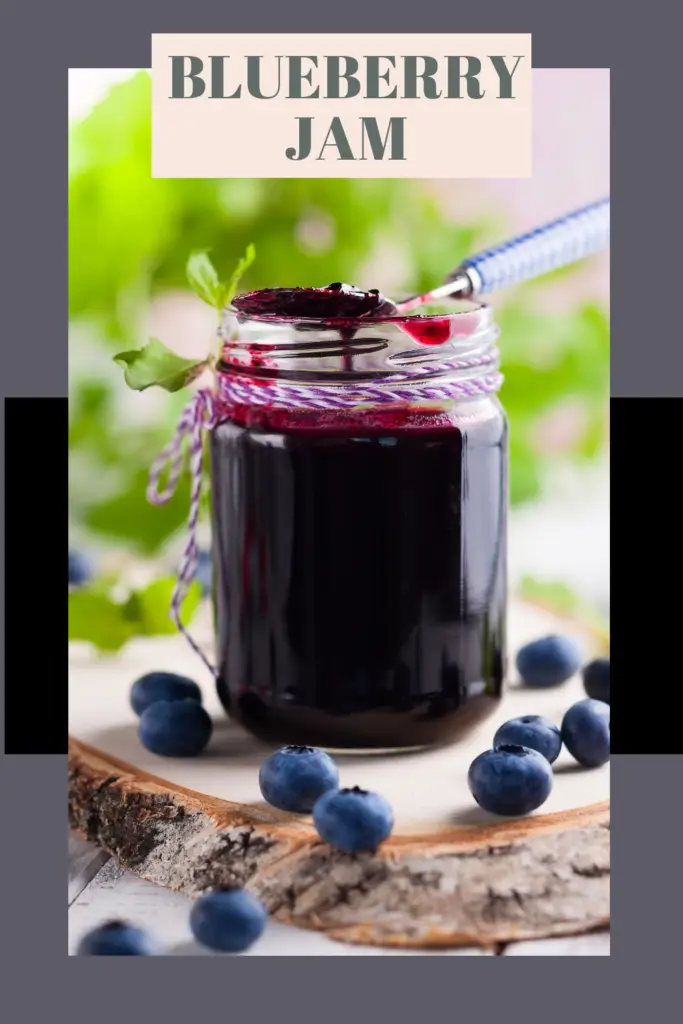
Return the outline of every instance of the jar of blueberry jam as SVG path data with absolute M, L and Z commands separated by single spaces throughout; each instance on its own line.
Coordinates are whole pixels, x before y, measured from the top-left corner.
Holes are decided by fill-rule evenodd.
M 379 751 L 423 748 L 457 739 L 493 708 L 501 695 L 505 670 L 506 590 L 507 422 L 497 398 L 497 330 L 487 307 L 458 305 L 453 313 L 401 316 L 380 295 L 336 284 L 324 289 L 274 289 L 240 295 L 223 314 L 218 416 L 210 441 L 214 564 L 214 601 L 220 698 L 227 712 L 258 738 L 273 744 L 307 744 L 334 750 Z

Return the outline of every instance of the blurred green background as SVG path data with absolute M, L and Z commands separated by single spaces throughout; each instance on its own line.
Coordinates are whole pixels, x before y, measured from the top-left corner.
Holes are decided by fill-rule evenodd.
M 151 508 L 144 497 L 149 464 L 169 438 L 186 394 L 129 393 L 112 354 L 145 344 L 151 309 L 168 295 L 173 295 L 169 324 L 202 303 L 188 290 L 184 266 L 191 249 L 208 249 L 221 274 L 229 275 L 250 241 L 258 256 L 242 282 L 243 290 L 265 286 L 303 284 L 322 285 L 336 279 L 378 288 L 398 297 L 439 283 L 445 273 L 474 250 L 502 240 L 510 229 L 501 216 L 454 222 L 446 213 L 438 189 L 412 180 L 213 180 L 153 179 L 150 174 L 151 105 L 149 76 L 143 71 L 110 89 L 104 100 L 70 127 L 69 180 L 70 451 L 71 543 L 96 549 L 119 549 L 149 558 L 165 555 L 188 514 L 187 482 L 165 508 Z M 546 494 L 559 464 L 588 465 L 605 450 L 609 364 L 608 310 L 593 302 L 577 302 L 561 313 L 542 311 L 542 292 L 553 284 L 547 279 L 521 288 L 496 303 L 505 377 L 502 399 L 511 421 L 511 500 L 517 508 Z M 569 442 L 549 450 L 543 436 L 550 414 L 570 403 L 574 424 Z

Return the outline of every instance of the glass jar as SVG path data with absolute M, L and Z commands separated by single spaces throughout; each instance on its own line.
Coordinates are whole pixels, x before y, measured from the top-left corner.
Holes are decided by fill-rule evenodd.
M 223 354 L 219 369 L 219 414 L 210 440 L 214 574 L 214 600 L 219 696 L 228 713 L 259 738 L 273 744 L 310 744 L 330 750 L 392 750 L 422 748 L 456 739 L 491 710 L 502 692 L 506 663 L 507 420 L 497 398 L 497 330 L 488 307 L 461 306 L 452 314 L 394 317 L 337 326 L 269 316 L 248 318 L 227 308 L 222 325 Z

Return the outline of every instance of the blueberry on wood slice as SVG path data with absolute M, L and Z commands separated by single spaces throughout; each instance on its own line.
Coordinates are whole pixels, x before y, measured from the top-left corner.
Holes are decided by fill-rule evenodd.
M 562 743 L 560 729 L 549 719 L 543 716 L 535 715 L 527 715 L 510 720 L 502 725 L 494 735 L 493 744 L 494 749 L 502 745 L 518 745 L 532 749 L 544 756 L 549 763 L 553 763 L 560 754 Z
M 192 680 L 187 677 L 170 672 L 162 671 L 155 671 L 146 674 L 136 680 L 131 689 L 130 702 L 135 713 L 139 716 L 152 704 L 158 701 L 177 701 L 189 699 L 201 703 L 202 695 L 199 686 Z
M 318 799 L 329 790 L 338 788 L 338 769 L 331 757 L 322 750 L 308 746 L 288 745 L 273 753 L 261 766 L 259 774 L 259 784 L 262 795 L 267 802 L 278 809 L 296 813 L 309 813 Z
M 520 648 L 516 660 L 516 667 L 523 682 L 530 687 L 544 688 L 557 686 L 566 681 L 578 671 L 581 665 L 582 655 L 581 649 L 577 642 L 569 636 L 551 635 L 531 642 Z
M 155 955 L 157 951 L 155 944 L 147 932 L 140 928 L 122 920 L 113 920 L 105 923 L 88 932 L 81 940 L 77 952 L 77 956 L 148 956 Z
M 374 851 L 391 833 L 394 823 L 393 811 L 387 800 L 379 794 L 354 787 L 326 792 L 316 803 L 313 809 L 313 820 L 316 829 L 321 838 L 331 846 L 346 852 Z
M 140 718 L 138 733 L 142 745 L 148 750 L 160 756 L 171 757 L 193 757 L 201 754 L 209 742 L 212 732 L 212 722 L 206 710 L 196 700 L 187 699 L 176 701 L 158 701 L 146 708 Z
M 470 766 L 468 774 L 468 784 L 475 801 L 486 811 L 503 816 L 524 816 L 535 810 L 545 802 L 550 794 L 553 782 L 552 769 L 547 759 L 537 751 L 525 746 L 513 744 L 504 744 L 477 756 Z
M 585 665 L 582 672 L 584 687 L 588 697 L 602 701 L 608 704 L 610 703 L 610 658 L 597 658 Z
M 214 951 L 228 953 L 240 953 L 252 946 L 261 936 L 268 920 L 268 914 L 262 903 L 252 894 L 242 889 L 211 891 L 199 897 L 192 908 L 190 916 L 190 927 L 195 939 L 202 945 Z
M 561 728 L 562 739 L 568 751 L 576 761 L 585 767 L 599 767 L 610 760 L 610 706 L 605 702 L 591 698 L 587 698 L 574 704 L 564 715 Z

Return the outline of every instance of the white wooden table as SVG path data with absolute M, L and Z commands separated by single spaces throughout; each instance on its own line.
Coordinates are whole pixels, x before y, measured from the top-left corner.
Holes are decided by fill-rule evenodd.
M 190 898 L 139 879 L 132 873 L 121 869 L 105 852 L 69 833 L 69 954 L 74 955 L 80 939 L 88 930 L 111 918 L 122 918 L 146 927 L 169 955 L 215 955 L 200 947 L 193 941 L 189 927 Z M 399 951 L 375 947 L 360 947 L 335 942 L 316 932 L 306 931 L 270 921 L 263 938 L 244 955 L 280 956 L 409 955 L 495 955 L 476 948 L 431 952 Z M 610 936 L 606 932 L 583 936 L 510 944 L 498 952 L 505 956 L 605 956 L 610 954 Z

